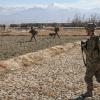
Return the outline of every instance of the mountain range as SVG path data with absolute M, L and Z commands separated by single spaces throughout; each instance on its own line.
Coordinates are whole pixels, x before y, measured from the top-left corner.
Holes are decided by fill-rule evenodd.
M 84 19 L 89 18 L 91 16 L 96 16 L 98 19 L 100 15 L 100 8 L 86 9 L 87 8 L 82 9 L 76 8 L 61 8 L 57 7 L 53 4 L 52 4 L 46 7 L 45 6 L 43 7 L 38 7 L 40 6 L 36 7 L 0 7 L 0 22 L 1 24 L 6 23 L 4 24 L 17 23 L 33 23 L 48 22 L 46 23 L 51 22 L 66 22 L 70 21 L 76 17 L 74 16 L 77 16 L 81 18 L 85 17 L 84 18 Z

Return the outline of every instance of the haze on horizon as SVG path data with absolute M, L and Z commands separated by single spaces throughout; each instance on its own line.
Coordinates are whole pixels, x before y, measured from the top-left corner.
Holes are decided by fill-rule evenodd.
M 65 8 L 69 7 L 76 8 L 91 8 L 89 9 L 94 8 L 100 8 L 100 0 L 0 0 L 0 6 L 3 7 L 17 7 L 15 6 L 19 7 L 17 6 L 22 7 L 20 6 L 25 7 L 31 7 L 39 5 L 46 5 L 54 3 L 58 5 L 60 7 Z
M 82 14 L 87 14 L 93 11 L 88 11 L 94 8 L 93 13 L 97 13 L 99 17 L 100 13 L 97 11 L 100 11 L 100 0 L 0 0 L 0 23 L 13 23 L 20 22 L 18 23 L 26 21 L 27 22 L 55 22 L 53 21 L 61 22 L 61 18 L 64 21 L 68 19 L 68 17 L 72 17 L 74 15 L 72 14 L 70 13 L 76 13 L 81 15 L 81 10 L 82 12 Z M 49 14 L 50 19 L 51 17 L 50 21 L 47 17 L 49 16 L 47 16 L 39 13 L 45 13 L 43 12 L 48 12 Z M 30 18 L 29 18 L 28 18 L 27 14 L 30 14 L 31 14 L 32 12 L 32 16 L 29 15 Z M 40 8 L 38 9 L 34 9 L 35 8 Z M 57 17 L 54 17 L 55 15 Z M 33 14 L 35 13 L 36 15 Z M 59 9 L 59 13 L 58 11 Z M 66 19 L 64 19 L 65 17 Z M 49 8 L 51 9 L 48 9 Z M 33 9 L 33 12 L 32 11 Z M 53 15 L 54 13 L 54 16 Z M 46 18 L 43 18 L 44 17 Z

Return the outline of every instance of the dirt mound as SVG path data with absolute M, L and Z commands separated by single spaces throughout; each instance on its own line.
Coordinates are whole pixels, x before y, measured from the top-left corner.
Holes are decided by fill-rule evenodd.
M 40 50 L 39 52 L 31 53 L 25 54 L 27 55 L 22 55 L 18 57 L 15 57 L 11 59 L 3 61 L 0 62 L 0 67 L 4 69 L 7 69 L 5 68 L 10 69 L 17 69 L 21 67 L 25 67 L 35 63 L 39 63 L 37 62 L 39 61 L 50 58 L 65 52 L 66 51 L 67 51 L 74 47 L 74 44 L 72 43 L 68 43 L 68 44 L 61 46 L 57 46 L 49 48 L 44 50 Z

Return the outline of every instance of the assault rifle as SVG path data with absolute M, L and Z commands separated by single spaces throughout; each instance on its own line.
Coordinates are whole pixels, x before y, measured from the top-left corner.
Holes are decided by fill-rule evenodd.
M 87 48 L 87 41 L 85 42 L 81 41 L 81 48 L 83 61 L 85 66 L 86 66 L 86 61 L 84 57 L 84 48 L 88 49 Z

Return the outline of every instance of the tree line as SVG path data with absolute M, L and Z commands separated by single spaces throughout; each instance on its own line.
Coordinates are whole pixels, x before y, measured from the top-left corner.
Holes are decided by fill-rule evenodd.
M 43 28 L 43 26 L 46 27 L 53 27 L 57 25 L 61 27 L 84 27 L 87 23 L 92 22 L 92 23 L 96 23 L 97 26 L 100 27 L 100 17 L 95 14 L 93 14 L 88 18 L 87 19 L 85 15 L 81 16 L 77 14 L 75 14 L 75 15 L 71 21 L 67 21 L 64 23 L 55 23 L 57 22 L 51 23 L 28 23 L 14 24 L 10 24 L 9 26 L 13 28 L 16 27 L 25 28 L 30 27 L 34 27 Z M 0 27 L 4 27 L 4 24 L 0 24 Z

